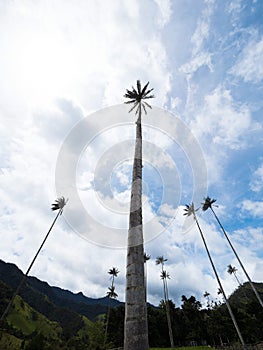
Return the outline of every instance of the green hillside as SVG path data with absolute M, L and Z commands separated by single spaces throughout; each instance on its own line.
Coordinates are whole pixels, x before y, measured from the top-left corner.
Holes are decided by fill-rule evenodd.
M 25 284 L 21 295 L 16 296 L 14 303 L 5 320 L 0 323 L 0 350 L 15 350 L 19 349 L 30 350 L 94 350 L 104 349 L 104 334 L 105 330 L 104 315 L 106 309 L 105 300 L 99 299 L 91 299 L 86 297 L 81 293 L 74 293 L 50 286 L 45 282 L 29 277 Z M 205 307 L 193 296 L 182 296 L 182 304 L 180 308 L 170 301 L 170 308 L 174 342 L 176 346 L 184 347 L 191 344 L 216 346 L 226 343 L 237 344 L 238 338 L 224 302 L 210 300 Z M 255 296 L 247 282 L 235 290 L 229 298 L 229 302 L 235 315 L 246 344 L 253 344 L 263 341 L 262 335 L 263 315 L 262 310 Z M 148 306 L 149 343 L 151 347 L 169 347 L 169 338 L 166 315 L 164 304 L 160 303 L 159 307 Z M 14 291 L 14 279 L 18 284 L 23 273 L 14 265 L 0 262 L 0 314 L 2 315 Z M 112 307 L 110 314 L 106 348 L 109 349 L 123 346 L 123 332 L 125 307 L 122 302 L 119 307 Z M 263 298 L 263 283 L 254 283 L 261 298 Z M 90 305 L 95 310 L 96 318 L 85 317 L 86 312 L 90 312 Z
M 48 350 L 65 349 L 69 350 L 82 349 L 95 349 L 98 345 L 103 345 L 104 337 L 104 324 L 100 321 L 92 322 L 86 316 L 76 315 L 81 321 L 81 326 L 74 324 L 74 318 L 68 316 L 72 314 L 65 309 L 58 309 L 54 306 L 54 314 L 61 318 L 61 323 L 56 321 L 52 321 L 44 315 L 33 308 L 24 301 L 22 297 L 16 296 L 14 303 L 6 319 L 1 322 L 0 335 L 0 350 L 15 350 L 19 349 L 32 350 L 39 350 L 43 349 Z M 2 314 L 6 305 L 12 294 L 12 290 L 2 282 L 0 280 L 0 312 Z

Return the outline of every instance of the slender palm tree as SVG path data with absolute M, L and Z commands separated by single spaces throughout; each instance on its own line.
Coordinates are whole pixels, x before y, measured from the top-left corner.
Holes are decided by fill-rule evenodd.
M 169 334 L 171 349 L 174 349 L 174 343 L 172 330 L 171 317 L 169 301 L 168 285 L 167 280 L 171 278 L 170 277 L 169 273 L 165 270 L 164 269 L 164 264 L 167 260 L 162 256 L 158 256 L 156 259 L 156 265 L 161 265 L 161 274 L 160 276 L 163 281 L 164 295 L 164 300 L 166 311 L 167 321 Z
M 237 272 L 237 268 L 236 267 L 231 265 L 230 263 L 227 267 L 228 267 L 228 268 L 227 272 L 231 275 L 233 274 L 236 279 L 237 282 L 240 287 L 241 285 L 241 283 L 238 278 L 236 272 Z
M 184 215 L 191 216 L 192 214 L 196 223 L 200 234 L 207 253 L 209 259 L 215 275 L 218 283 L 219 284 L 219 288 L 223 295 L 223 297 L 234 325 L 241 343 L 244 349 L 245 349 L 245 343 L 244 341 L 238 325 L 235 318 L 229 303 L 217 272 L 211 256 L 205 239 L 202 231 L 197 218 L 196 215 L 196 211 L 194 206 L 194 202 L 190 205 L 186 205 L 185 211 Z
M 14 293 L 10 301 L 1 317 L 1 321 L 4 320 L 10 309 L 13 304 L 15 298 L 18 294 L 24 283 L 35 261 L 39 254 L 49 235 L 58 218 L 62 213 L 65 206 L 67 202 L 64 197 L 61 197 L 57 199 L 56 198 L 55 203 L 52 204 L 51 209 L 53 211 L 59 210 L 49 229 L 37 252 L 34 257 L 28 268 L 26 272 L 23 276 L 20 283 Z
M 146 298 L 144 271 L 144 249 L 143 236 L 142 213 L 142 124 L 141 126 L 142 110 L 147 115 L 146 107 L 152 107 L 145 101 L 154 97 L 151 93 L 152 89 L 148 89 L 149 82 L 142 88 L 139 79 L 137 82 L 137 91 L 133 86 L 131 91 L 127 89 L 124 97 L 128 99 L 125 103 L 133 105 L 129 112 L 134 110 L 137 117 L 136 126 L 136 137 L 133 170 L 130 208 L 127 255 L 126 280 L 125 322 L 124 325 L 124 350 L 132 350 L 136 349 L 149 350 Z
M 145 252 L 144 255 L 144 270 L 145 286 L 145 298 L 146 298 L 145 300 L 147 301 L 147 261 L 150 260 L 151 256 L 149 255 Z
M 158 256 L 156 259 L 156 265 L 161 265 L 161 273 L 163 273 L 164 269 L 164 263 L 169 259 L 166 259 L 162 256 Z M 166 304 L 166 291 L 164 282 L 163 281 L 164 295 L 164 301 Z
M 210 308 L 210 297 L 209 299 L 210 293 L 206 291 L 205 291 L 203 295 L 207 300 L 207 307 Z
M 116 299 L 118 296 L 116 292 L 115 291 L 114 281 L 117 276 L 119 272 L 118 268 L 114 267 L 108 271 L 108 274 L 110 274 L 111 284 L 111 286 L 107 289 L 109 289 L 106 295 L 109 299 L 108 305 L 108 309 L 106 323 L 104 338 L 104 346 L 105 348 L 107 338 L 109 321 L 111 306 L 111 300 L 112 298 Z
M 211 199 L 211 198 L 207 196 L 204 200 L 205 200 L 203 204 L 202 202 L 202 207 L 203 211 L 206 211 L 209 207 L 212 212 L 222 231 L 229 244 L 239 263 L 248 280 L 250 285 L 258 300 L 261 306 L 263 307 L 263 302 L 260 297 L 253 283 L 244 266 L 236 251 L 227 234 L 223 226 L 215 212 L 213 208 L 213 205 L 216 201 L 216 199 Z

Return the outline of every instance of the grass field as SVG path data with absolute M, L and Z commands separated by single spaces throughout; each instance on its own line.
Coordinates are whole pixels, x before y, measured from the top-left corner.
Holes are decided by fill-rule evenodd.
M 205 346 L 191 346 L 187 347 L 182 347 L 176 348 L 175 346 L 174 350 L 206 350 L 210 349 L 211 350 L 211 347 Z M 172 348 L 168 347 L 170 348 L 150 348 L 150 350 L 169 350 Z

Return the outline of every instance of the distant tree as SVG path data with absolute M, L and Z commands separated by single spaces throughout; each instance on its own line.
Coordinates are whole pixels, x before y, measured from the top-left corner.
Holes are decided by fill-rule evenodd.
M 105 349 L 104 346 L 104 322 L 100 320 L 95 321 L 97 322 L 91 322 L 90 326 L 89 327 L 89 345 L 88 349 L 91 350 L 100 350 Z M 84 349 L 84 347 L 81 348 Z
M 203 319 L 203 314 L 200 312 L 202 305 L 194 296 L 190 296 L 190 298 L 187 298 L 184 294 L 181 299 L 183 303 L 182 305 L 182 309 L 183 315 L 186 331 L 186 339 L 189 340 L 201 340 L 205 334 L 205 323 Z
M 210 297 L 209 299 L 210 293 L 206 291 L 205 292 L 203 295 L 207 300 L 207 306 L 209 309 L 210 305 Z
M 124 305 L 120 305 L 120 306 L 112 308 L 111 307 L 110 316 L 108 330 L 108 341 L 112 342 L 116 348 L 121 347 L 123 347 L 124 335 L 124 325 L 125 307 Z
M 15 298 L 18 294 L 26 279 L 35 261 L 38 256 L 48 237 L 50 233 L 58 218 L 62 213 L 65 206 L 67 202 L 64 197 L 61 197 L 56 200 L 54 204 L 52 204 L 51 210 L 54 211 L 58 210 L 58 212 L 47 233 L 39 248 L 32 261 L 22 279 L 11 299 L 4 312 L 1 317 L 1 321 L 5 318 L 9 311 L 13 303 Z
M 126 277 L 126 293 L 125 314 L 124 337 L 124 350 L 133 350 L 135 349 L 148 350 L 149 346 L 148 339 L 147 311 L 144 272 L 144 250 L 143 233 L 142 210 L 142 125 L 141 121 L 142 117 L 142 110 L 146 114 L 146 107 L 152 107 L 145 101 L 154 97 L 151 93 L 152 89 L 148 89 L 149 82 L 142 88 L 139 80 L 137 80 L 137 90 L 133 87 L 131 91 L 127 89 L 124 97 L 128 99 L 125 103 L 133 105 L 129 112 L 135 110 L 135 115 L 139 115 L 136 122 L 136 136 L 133 168 L 131 196 L 129 224 L 127 254 Z
M 194 202 L 190 205 L 186 205 L 185 211 L 184 215 L 190 216 L 193 215 L 195 223 L 196 223 L 204 245 L 213 270 L 220 288 L 224 297 L 224 300 L 227 306 L 230 315 L 237 332 L 238 336 L 243 347 L 245 348 L 245 343 L 244 341 L 238 325 L 227 298 L 222 285 L 216 269 L 211 256 L 206 242 L 202 231 L 197 218 L 196 215 L 196 211 L 194 206 Z
M 237 273 L 237 268 L 233 266 L 230 264 L 227 266 L 228 268 L 227 272 L 231 275 L 234 274 L 235 277 L 239 286 L 241 286 L 241 284 L 237 276 L 236 271 Z
M 171 349 L 174 349 L 174 342 L 172 329 L 171 316 L 169 304 L 169 300 L 168 285 L 167 280 L 171 278 L 170 277 L 169 273 L 165 270 L 164 269 L 164 264 L 167 260 L 162 256 L 158 256 L 156 259 L 156 265 L 161 265 L 161 274 L 160 276 L 163 282 L 164 294 L 164 303 L 165 301 L 167 319 L 169 334 Z
M 107 339 L 108 329 L 109 321 L 111 306 L 111 299 L 114 298 L 114 299 L 118 297 L 118 295 L 115 291 L 114 281 L 115 277 L 117 277 L 119 270 L 115 267 L 114 267 L 108 271 L 108 275 L 109 273 L 111 277 L 111 285 L 108 289 L 107 296 L 109 299 L 108 309 L 106 323 L 105 332 L 104 343 L 104 347 L 105 347 Z
M 145 286 L 145 295 L 146 299 L 145 299 L 147 302 L 147 261 L 150 260 L 151 256 L 146 253 L 144 253 L 144 270 Z
M 39 333 L 40 334 L 35 335 L 32 340 L 30 340 L 28 344 L 25 348 L 25 350 L 44 350 L 45 348 L 45 340 L 43 335 Z
M 244 266 L 234 247 L 229 238 L 224 228 L 215 212 L 213 208 L 213 205 L 216 201 L 216 199 L 211 199 L 210 197 L 206 197 L 204 203 L 202 203 L 202 207 L 203 211 L 205 211 L 210 208 L 223 233 L 229 244 L 239 263 L 248 280 L 250 285 L 256 296 L 256 297 L 263 308 L 263 302 L 258 293 L 253 283 Z

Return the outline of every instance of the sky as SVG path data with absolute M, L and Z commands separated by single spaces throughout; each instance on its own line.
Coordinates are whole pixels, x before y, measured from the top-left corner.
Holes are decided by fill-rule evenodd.
M 164 256 L 167 260 L 165 266 L 170 275 L 169 296 L 179 307 L 182 295 L 195 297 L 205 304 L 204 292 L 210 293 L 210 299 L 219 300 L 218 286 L 193 218 L 183 216 L 185 204 L 194 203 L 197 209 L 207 195 L 217 200 L 214 207 L 252 280 L 263 282 L 263 157 L 262 153 L 263 133 L 262 123 L 263 103 L 263 3 L 259 0 L 131 0 L 108 2 L 101 0 L 53 1 L 7 0 L 0 2 L 0 215 L 0 259 L 15 264 L 25 272 L 56 214 L 49 209 L 57 197 L 64 196 L 69 200 L 30 273 L 52 285 L 97 298 L 105 296 L 110 283 L 109 269 L 116 266 L 120 271 L 115 281 L 119 300 L 125 301 L 125 280 L 126 250 L 131 176 L 135 134 L 135 116 L 124 103 L 124 92 L 136 84 L 137 79 L 153 88 L 155 97 L 151 102 L 152 107 L 143 118 L 143 208 L 145 251 L 152 257 L 147 263 L 147 300 L 157 306 L 163 297 L 160 267 L 155 264 L 156 256 Z M 227 296 L 238 287 L 235 277 L 226 273 L 229 264 L 238 268 L 237 275 L 242 283 L 246 282 L 246 277 L 210 212 L 199 209 L 197 216 Z

